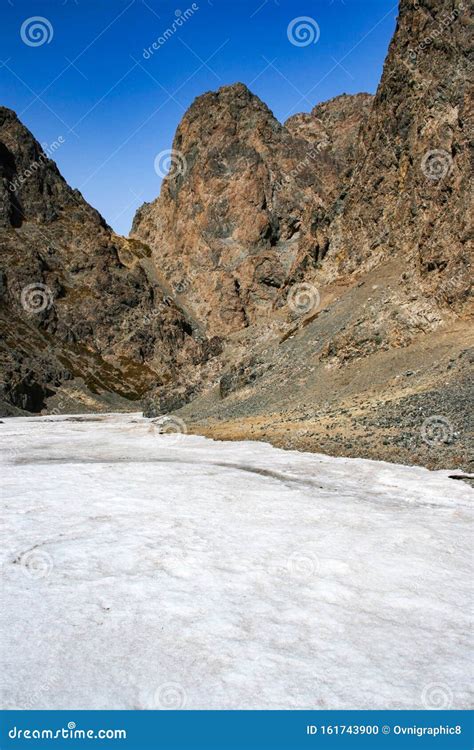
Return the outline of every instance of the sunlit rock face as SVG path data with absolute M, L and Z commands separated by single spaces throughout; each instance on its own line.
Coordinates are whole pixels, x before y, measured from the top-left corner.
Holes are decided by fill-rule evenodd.
M 201 96 L 191 106 L 179 126 L 174 140 L 171 170 L 156 201 L 141 208 L 135 218 L 132 235 L 151 245 L 156 266 L 168 279 L 209 333 L 216 334 L 229 333 L 251 324 L 266 322 L 291 273 L 296 258 L 304 253 L 318 259 L 319 248 L 315 239 L 316 228 L 339 191 L 342 180 L 349 173 L 355 158 L 357 134 L 370 106 L 370 95 L 343 96 L 315 108 L 311 114 L 295 116 L 281 126 L 265 104 L 242 84 L 235 84 Z

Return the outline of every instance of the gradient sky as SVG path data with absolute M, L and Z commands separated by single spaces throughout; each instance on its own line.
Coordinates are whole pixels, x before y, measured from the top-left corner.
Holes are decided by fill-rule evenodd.
M 268 105 L 281 122 L 296 112 L 309 111 L 315 104 L 342 93 L 375 92 L 396 19 L 397 3 L 392 0 L 197 0 L 198 10 L 147 60 L 142 53 L 171 26 L 174 19 L 193 5 L 190 0 L 0 0 L 0 103 L 13 109 L 42 144 L 65 139 L 53 156 L 66 180 L 97 208 L 116 231 L 127 235 L 137 207 L 158 195 L 161 181 L 154 168 L 155 155 L 171 146 L 176 126 L 195 97 L 206 91 L 241 80 Z M 289 23 L 299 16 L 310 16 L 319 26 L 319 41 L 303 46 L 291 45 L 287 33 Z M 21 39 L 21 25 L 32 16 L 46 17 L 52 28 L 52 39 L 38 46 L 30 46 Z

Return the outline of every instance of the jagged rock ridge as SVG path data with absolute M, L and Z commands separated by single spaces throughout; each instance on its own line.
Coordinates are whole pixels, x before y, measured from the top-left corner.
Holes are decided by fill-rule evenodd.
M 299 115 L 281 126 L 266 105 L 241 84 L 234 84 L 197 98 L 180 123 L 173 145 L 177 166 L 164 181 L 159 199 L 137 211 L 131 236 L 145 241 L 152 247 L 154 262 L 172 283 L 177 293 L 183 295 L 189 308 L 210 334 L 230 333 L 248 325 L 268 320 L 279 294 L 291 274 L 296 259 L 303 254 L 310 255 L 316 264 L 325 252 L 315 239 L 315 227 L 338 193 L 343 177 L 354 165 L 356 135 L 372 101 L 370 95 L 344 96 L 314 108 L 312 115 Z
M 84 406 L 98 407 L 95 396 L 115 394 L 127 399 L 140 398 L 151 388 L 169 387 L 181 382 L 180 369 L 187 363 L 200 364 L 208 355 L 203 337 L 196 334 L 192 323 L 170 298 L 166 289 L 159 284 L 149 261 L 150 250 L 141 243 L 116 236 L 98 213 L 86 203 L 78 191 L 69 188 L 52 161 L 47 158 L 38 143 L 10 109 L 0 108 L 0 189 L 1 295 L 0 302 L 2 391 L 0 400 L 22 410 L 37 412 L 46 407 L 46 402 L 63 384 L 77 381 L 77 392 L 83 391 Z
M 160 197 L 136 216 L 134 234 L 148 239 L 157 263 L 162 263 L 206 325 L 234 331 L 248 325 L 249 336 L 232 337 L 226 349 L 228 365 L 218 391 L 211 391 L 179 413 L 207 434 L 226 437 L 257 437 L 300 448 L 442 465 L 469 464 L 472 426 L 464 411 L 473 398 L 469 367 L 472 362 L 472 231 L 468 220 L 472 212 L 470 145 L 472 137 L 472 48 L 469 43 L 470 20 L 466 3 L 449 0 L 402 0 L 396 29 L 376 96 L 339 97 L 279 126 L 265 106 L 239 86 L 229 87 L 194 103 L 177 132 L 174 147 L 186 154 L 191 146 L 191 179 L 183 181 L 172 176 L 165 180 Z M 208 160 L 224 135 L 234 144 L 233 172 L 222 167 L 217 178 L 209 173 Z M 286 302 L 294 289 L 302 285 L 316 303 L 298 317 Z M 197 202 L 205 219 L 222 206 L 216 231 L 201 232 L 201 222 L 187 212 Z M 426 440 L 426 423 L 441 418 L 440 440 Z M 265 277 L 270 283 L 265 297 L 255 268 L 266 261 Z M 233 110 L 233 101 L 247 98 L 249 108 Z M 230 246 L 238 251 L 228 266 L 225 249 Z M 245 161 L 249 148 L 259 153 L 252 164 Z M 231 305 L 227 320 L 221 321 L 224 304 Z M 232 185 L 245 185 L 244 197 L 233 190 Z M 191 132 L 203 136 L 195 147 Z M 216 187 L 209 196 L 205 187 L 212 182 Z M 218 128 L 221 118 L 231 129 Z

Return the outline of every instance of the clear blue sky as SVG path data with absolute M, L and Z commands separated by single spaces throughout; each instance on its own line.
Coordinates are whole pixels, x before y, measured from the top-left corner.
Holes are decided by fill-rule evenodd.
M 66 140 L 53 157 L 68 182 L 79 190 L 119 233 L 128 234 L 135 211 L 142 202 L 152 200 L 159 192 L 161 180 L 153 168 L 156 153 L 171 147 L 174 132 L 185 110 L 199 94 L 238 81 L 246 83 L 272 110 L 280 121 L 341 93 L 375 92 L 395 24 L 398 4 L 392 0 L 199 0 L 195 11 L 148 60 L 143 58 L 143 51 L 159 38 L 178 16 L 192 6 L 191 0 L 1 0 L 0 22 L 0 65 L 1 103 L 13 109 L 41 143 L 50 143 L 61 136 Z M 291 44 L 286 33 L 290 22 L 301 15 L 314 19 L 319 27 L 319 41 L 302 46 Z M 35 46 L 25 43 L 20 35 L 22 24 L 34 15 L 46 18 L 52 30 L 45 29 L 50 41 Z M 43 37 L 28 36 L 28 24 L 23 36 L 35 43 Z

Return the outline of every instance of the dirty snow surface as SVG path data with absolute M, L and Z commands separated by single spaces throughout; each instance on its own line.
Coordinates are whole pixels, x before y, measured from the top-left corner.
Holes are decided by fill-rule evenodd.
M 448 478 L 448 472 L 279 450 L 259 442 L 224 443 L 187 435 L 161 435 L 140 415 L 4 419 L 0 425 L 2 490 L 1 689 L 3 708 L 66 709 L 263 709 L 464 708 L 469 707 L 471 564 L 470 510 L 474 493 L 466 483 Z

